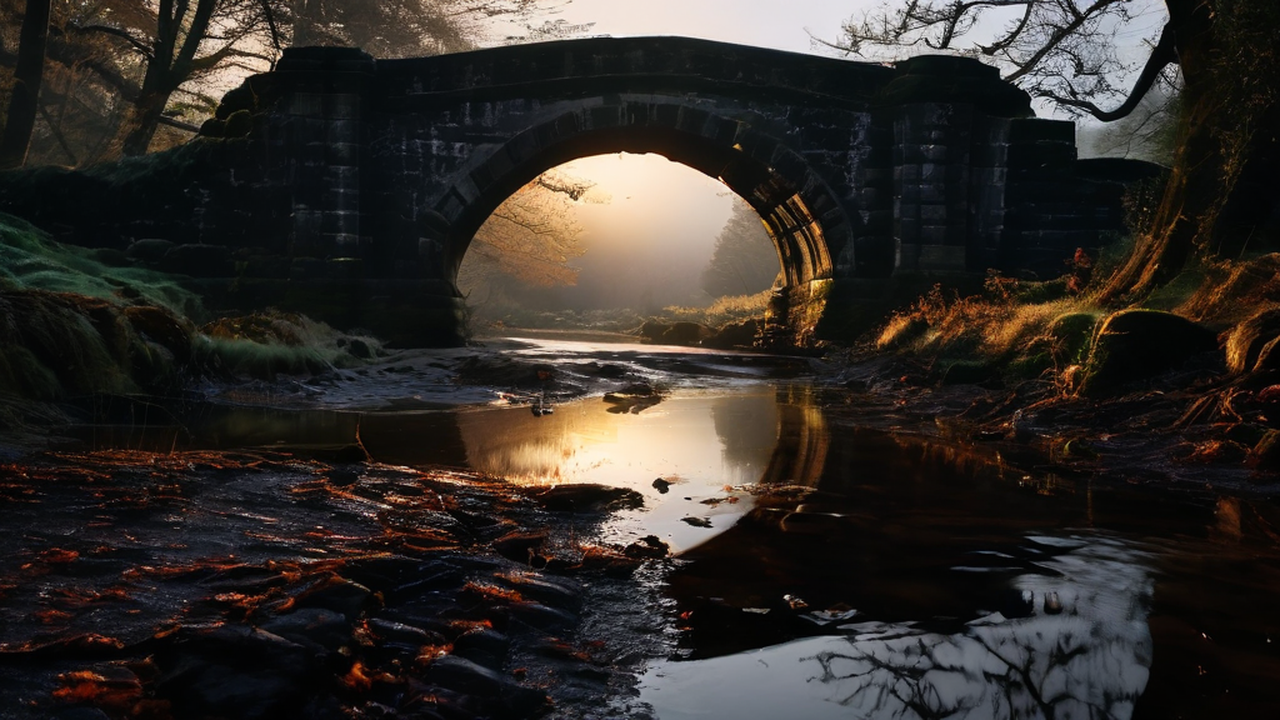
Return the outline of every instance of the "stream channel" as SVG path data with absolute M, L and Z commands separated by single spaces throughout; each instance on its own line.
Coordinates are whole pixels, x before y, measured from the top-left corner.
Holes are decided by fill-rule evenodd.
M 200 589 L 169 583 L 164 572 L 142 581 L 137 568 L 175 567 L 219 557 L 250 563 L 317 563 L 360 547 L 363 520 L 408 502 L 391 469 L 457 468 L 528 488 L 590 482 L 627 488 L 643 497 L 643 507 L 620 508 L 594 527 L 592 542 L 619 547 L 657 535 L 672 551 L 609 600 L 595 597 L 597 619 L 574 630 L 578 642 L 623 652 L 634 639 L 601 639 L 612 624 L 642 638 L 627 659 L 612 662 L 631 679 L 596 691 L 626 695 L 601 705 L 591 694 L 561 696 L 549 716 L 572 718 L 983 718 L 1280 717 L 1280 567 L 1275 506 L 1270 500 L 1136 486 L 1119 477 L 1053 475 L 1003 458 L 997 447 L 947 440 L 934 424 L 903 420 L 892 403 L 815 381 L 808 361 L 681 349 L 538 340 L 500 343 L 490 383 L 458 385 L 450 377 L 475 358 L 425 351 L 401 354 L 368 371 L 273 395 L 229 394 L 176 425 L 152 422 L 83 428 L 80 447 L 95 450 L 290 452 L 360 443 L 383 471 L 347 470 L 346 493 L 317 511 L 307 473 L 289 466 L 249 481 L 212 466 L 139 504 L 78 501 L 85 488 L 36 488 L 6 479 L 0 586 L 0 641 L 12 650 L 78 632 L 144 639 L 168 618 L 191 617 Z M 0 667 L 0 718 L 44 717 L 70 663 L 44 674 L 19 672 L 12 663 Z M 601 393 L 638 380 L 662 390 L 660 402 L 624 405 L 602 401 Z M 501 386 L 503 376 L 550 367 L 559 385 L 515 391 Z M 95 602 L 56 606 L 56 593 L 92 585 Z M 537 396 L 555 412 L 532 413 Z

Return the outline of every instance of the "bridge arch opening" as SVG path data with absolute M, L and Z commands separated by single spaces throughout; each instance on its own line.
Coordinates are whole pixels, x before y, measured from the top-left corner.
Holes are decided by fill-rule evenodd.
M 782 260 L 761 219 L 749 205 L 721 183 L 689 167 L 654 154 L 614 153 L 578 159 L 544 173 L 501 204 L 477 232 L 458 271 L 458 287 L 466 301 L 473 331 L 508 325 L 534 326 L 634 328 L 644 318 L 665 316 L 716 325 L 764 315 L 772 287 L 782 284 Z
M 760 216 L 777 251 L 784 286 L 793 287 L 832 277 L 837 263 L 851 267 L 857 219 L 847 216 L 833 193 L 800 153 L 743 119 L 726 118 L 680 104 L 622 102 L 614 106 L 580 108 L 529 127 L 506 142 L 473 155 L 468 172 L 445 193 L 435 215 L 444 232 L 444 270 L 454 278 L 477 230 L 508 197 L 549 169 L 580 158 L 621 152 L 657 154 L 714 178 L 744 200 Z

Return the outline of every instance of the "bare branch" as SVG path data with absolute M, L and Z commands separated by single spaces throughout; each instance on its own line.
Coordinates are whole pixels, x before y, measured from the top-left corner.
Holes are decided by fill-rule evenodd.
M 129 32 L 120 28 L 99 24 L 80 26 L 73 22 L 66 25 L 77 32 L 90 33 L 99 33 L 123 39 L 130 45 L 143 57 L 149 59 L 153 57 L 153 48 L 143 40 L 139 39 Z
M 1158 80 L 1165 67 L 1177 62 L 1174 41 L 1174 33 L 1170 25 L 1166 24 L 1159 41 L 1154 48 L 1134 86 L 1122 104 L 1114 110 L 1109 111 L 1103 110 L 1091 101 L 1075 97 L 1066 97 L 1047 92 L 1041 95 L 1060 104 L 1084 110 L 1097 119 L 1104 122 L 1114 121 L 1127 116 L 1132 113 Z

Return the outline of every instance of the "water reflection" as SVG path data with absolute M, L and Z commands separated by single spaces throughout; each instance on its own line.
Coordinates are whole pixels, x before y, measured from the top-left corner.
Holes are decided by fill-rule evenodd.
M 1032 538 L 1031 545 L 1060 555 L 1040 562 L 1038 572 L 1015 577 L 1011 586 L 1033 598 L 1026 617 L 1010 619 L 998 612 L 983 615 L 948 633 L 927 629 L 928 623 L 857 622 L 838 626 L 841 634 L 807 639 L 754 651 L 694 662 L 663 662 L 649 671 L 644 696 L 662 720 L 704 717 L 903 718 L 1129 718 L 1147 682 L 1153 647 L 1146 620 L 1153 584 L 1147 554 L 1118 539 L 1080 534 L 1067 538 Z M 1046 597 L 1056 598 L 1057 604 L 1044 605 Z

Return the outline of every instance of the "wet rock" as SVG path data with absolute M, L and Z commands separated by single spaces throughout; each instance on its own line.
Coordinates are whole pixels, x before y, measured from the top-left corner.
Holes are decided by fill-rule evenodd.
M 682 518 L 682 522 L 695 527 L 706 528 L 712 528 L 712 523 L 709 519 L 691 516 Z
M 619 390 L 607 393 L 603 397 L 604 402 L 610 405 L 607 412 L 616 413 L 627 413 L 636 414 L 661 402 L 663 398 L 661 393 L 654 387 L 646 383 L 635 383 Z
M 1217 352 L 1216 335 L 1210 330 L 1172 313 L 1142 309 L 1133 309 L 1114 313 L 1106 318 L 1095 335 L 1080 393 L 1091 396 L 1105 396 L 1119 393 L 1131 384 L 1152 379 L 1163 373 L 1181 367 L 1195 356 Z
M 434 661 L 425 669 L 423 676 L 426 681 L 449 690 L 485 699 L 497 718 L 524 718 L 534 716 L 545 708 L 548 702 L 546 695 L 539 691 L 522 686 L 495 672 L 463 658 L 455 656 L 445 656 Z
M 517 562 L 526 563 L 531 561 L 548 539 L 548 534 L 544 532 L 513 531 L 493 541 L 494 550 L 502 556 Z
M 546 509 L 557 512 L 608 512 L 626 509 L 636 509 L 644 506 L 644 497 L 634 490 L 598 484 L 567 484 L 532 492 L 531 497 Z
M 616 364 L 591 362 L 583 366 L 588 375 L 608 379 L 620 379 L 624 377 L 628 374 L 628 370 L 624 367 Z
M 260 624 L 259 628 L 313 650 L 331 653 L 352 642 L 352 626 L 343 614 L 323 608 L 303 608 L 288 614 L 275 617 Z
M 658 559 L 666 557 L 669 553 L 669 545 L 654 535 L 649 535 L 634 543 L 629 544 L 624 550 L 624 555 L 634 558 L 649 559 Z
M 652 486 L 661 494 L 666 494 L 669 490 L 671 483 L 663 478 L 658 478 L 653 481 Z
M 623 398 L 650 397 L 658 394 L 658 390 L 653 385 L 643 382 L 638 382 L 626 386 L 616 391 L 606 394 L 604 398 Z
M 302 646 L 263 630 L 239 626 L 220 626 L 212 629 L 197 630 L 183 629 L 154 654 L 155 662 L 160 671 L 156 694 L 172 703 L 175 717 L 234 717 L 250 720 L 296 716 L 295 708 L 316 692 L 315 684 L 321 681 L 319 669 L 312 654 Z
M 403 623 L 380 618 L 372 618 L 367 621 L 367 627 L 376 639 L 384 643 L 416 648 L 426 645 L 437 645 L 445 643 L 445 638 L 439 633 Z
M 64 709 L 58 712 L 53 716 L 53 720 L 111 720 L 110 716 L 101 709 L 93 707 L 84 707 L 82 706 Z
M 575 612 L 579 610 L 582 604 L 581 591 L 570 587 L 525 573 L 512 573 L 495 577 L 499 583 L 519 593 L 524 597 L 553 607 Z
M 507 636 L 492 629 L 480 628 L 463 634 L 453 642 L 453 654 L 492 670 L 498 671 L 504 666 L 512 643 Z
M 372 591 L 368 587 L 335 575 L 330 575 L 313 582 L 295 597 L 295 608 L 320 608 L 330 610 L 343 615 L 349 620 L 353 620 L 364 611 L 375 604 Z
M 550 607 L 540 603 L 532 602 L 517 602 L 507 606 L 506 610 L 512 620 L 543 631 L 558 631 L 575 627 L 580 619 L 574 614 L 563 609 Z

